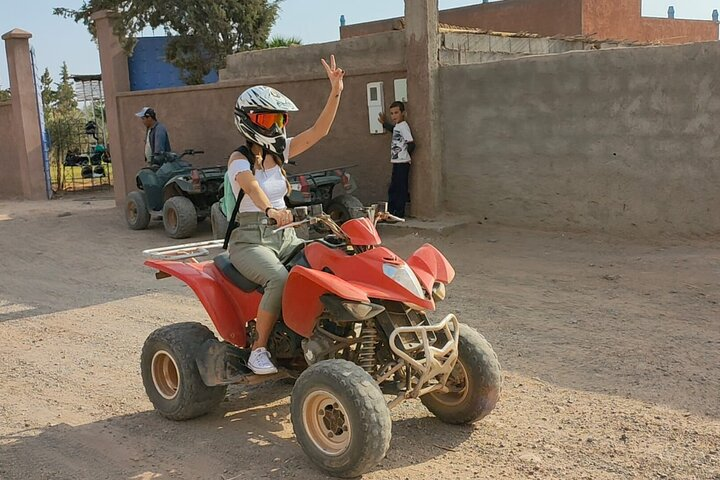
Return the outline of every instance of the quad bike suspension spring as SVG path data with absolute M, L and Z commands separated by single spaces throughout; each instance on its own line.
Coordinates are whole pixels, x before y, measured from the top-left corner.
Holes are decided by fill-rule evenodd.
M 371 319 L 364 323 L 360 335 L 360 347 L 358 355 L 358 362 L 359 366 L 369 373 L 374 373 L 376 363 L 375 352 L 375 347 L 379 340 L 378 333 L 375 324 L 375 320 Z

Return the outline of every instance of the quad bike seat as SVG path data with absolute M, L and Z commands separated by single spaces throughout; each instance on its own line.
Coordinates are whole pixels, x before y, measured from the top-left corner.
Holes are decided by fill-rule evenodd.
M 236 269 L 230 260 L 228 252 L 225 252 L 214 257 L 213 261 L 215 265 L 226 278 L 243 291 L 248 293 L 257 290 L 263 293 L 263 288 L 259 285 L 246 278 L 239 272 Z
M 213 261 L 215 265 L 225 277 L 229 280 L 236 286 L 245 292 L 252 292 L 256 290 L 261 293 L 265 292 L 263 286 L 256 284 L 242 275 L 234 266 L 230 260 L 228 252 L 225 252 L 214 257 Z M 301 243 L 282 261 L 288 270 L 293 266 L 298 264 L 304 266 L 309 267 L 305 259 L 303 250 L 306 243 Z

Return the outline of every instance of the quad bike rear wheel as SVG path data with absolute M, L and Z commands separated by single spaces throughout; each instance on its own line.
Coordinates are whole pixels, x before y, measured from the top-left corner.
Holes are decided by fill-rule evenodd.
M 451 389 L 446 393 L 430 393 L 420 397 L 422 402 L 428 409 L 432 413 L 443 422 L 453 424 L 465 424 L 477 421 L 488 415 L 494 408 L 499 399 L 502 387 L 502 377 L 500 365 L 497 356 L 489 343 L 481 334 L 467 325 L 461 324 L 459 339 L 459 359 L 446 385 Z
M 137 191 L 133 191 L 128 194 L 126 198 L 125 213 L 126 221 L 129 227 L 134 230 L 140 230 L 145 229 L 148 227 L 151 217 L 147 205 L 145 195 L 141 192 Z
M 344 195 L 340 195 L 332 199 L 328 205 L 326 213 L 339 225 L 351 219 L 361 216 L 360 210 L 363 208 L 363 204 L 355 197 L 351 195 L 346 194 Z
M 219 202 L 215 202 L 211 207 L 210 217 L 213 239 L 224 239 L 228 226 L 228 220 L 222 212 Z
M 164 203 L 163 210 L 163 222 L 166 233 L 170 238 L 179 239 L 190 237 L 195 231 L 197 227 L 198 219 L 195 206 L 189 198 L 182 196 L 175 196 L 170 198 Z
M 360 476 L 379 463 L 388 451 L 391 435 L 391 416 L 385 400 L 378 386 L 370 375 L 354 363 L 338 359 L 319 362 L 311 366 L 300 375 L 296 382 L 291 395 L 291 418 L 295 434 L 300 445 L 311 460 L 321 469 L 331 475 L 347 478 Z
M 141 356 L 141 371 L 145 390 L 150 400 L 161 415 L 172 420 L 186 420 L 204 415 L 216 408 L 226 395 L 226 385 L 208 387 L 201 378 L 196 362 L 196 358 L 203 343 L 209 339 L 216 339 L 215 335 L 201 323 L 187 322 L 162 327 L 152 332 L 145 342 Z

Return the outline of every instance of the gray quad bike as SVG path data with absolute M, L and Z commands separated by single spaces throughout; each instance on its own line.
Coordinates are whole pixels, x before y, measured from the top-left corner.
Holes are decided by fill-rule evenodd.
M 286 200 L 288 208 L 317 205 L 322 205 L 322 210 L 330 216 L 334 222 L 340 225 L 346 221 L 357 216 L 363 208 L 363 204 L 352 194 L 357 188 L 355 181 L 347 171 L 357 165 L 349 165 L 288 175 L 291 191 Z M 214 240 L 224 238 L 228 225 L 227 217 L 232 211 L 232 205 L 227 205 L 223 202 L 224 190 L 220 190 L 219 201 L 212 205 L 210 216 L 213 235 Z M 323 226 L 318 224 L 308 228 L 298 230 L 298 235 L 302 237 L 321 237 L 329 233 Z M 339 184 L 343 187 L 335 189 Z M 338 191 L 342 193 L 333 196 Z M 295 165 L 291 160 L 290 164 Z
M 126 198 L 125 215 L 128 226 L 134 230 L 146 229 L 152 219 L 162 219 L 166 233 L 170 238 L 180 239 L 192 236 L 196 229 L 198 223 L 209 216 L 211 207 L 218 197 L 222 187 L 227 166 L 220 166 L 196 168 L 182 157 L 205 153 L 203 151 L 189 149 L 180 154 L 169 152 L 154 156 L 151 164 L 141 169 L 136 176 L 137 190 L 129 193 Z

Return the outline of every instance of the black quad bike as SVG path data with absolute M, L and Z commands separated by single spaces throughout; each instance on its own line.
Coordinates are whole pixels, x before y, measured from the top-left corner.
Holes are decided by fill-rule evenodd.
M 288 208 L 316 205 L 322 205 L 323 210 L 339 225 L 356 216 L 362 210 L 363 206 L 359 199 L 351 195 L 357 188 L 356 182 L 347 171 L 357 165 L 350 165 L 287 175 L 291 190 L 286 201 Z M 211 222 L 213 235 L 215 239 L 223 238 L 227 229 L 227 216 L 232 210 L 232 205 L 226 205 L 223 199 L 224 191 L 220 191 L 219 202 L 213 204 L 211 211 Z M 309 229 L 298 231 L 298 236 L 325 236 L 328 232 L 323 225 L 314 225 Z M 343 188 L 336 188 L 339 184 Z
M 126 199 L 125 215 L 128 226 L 132 229 L 139 230 L 147 228 L 151 219 L 162 219 L 166 233 L 169 237 L 177 239 L 190 237 L 195 231 L 198 223 L 209 216 L 211 207 L 221 192 L 226 166 L 195 168 L 182 157 L 205 153 L 203 151 L 189 149 L 180 154 L 171 152 L 155 155 L 151 164 L 141 169 L 135 178 L 138 190 L 130 192 Z

